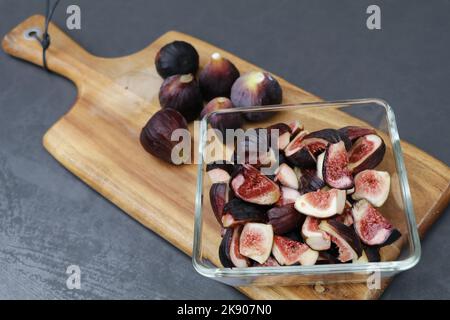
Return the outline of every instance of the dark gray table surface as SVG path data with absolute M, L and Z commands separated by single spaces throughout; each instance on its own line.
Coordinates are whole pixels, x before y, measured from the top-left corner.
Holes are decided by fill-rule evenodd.
M 394 107 L 401 136 L 449 165 L 450 75 L 450 1 L 208 1 L 149 1 L 63 0 L 55 15 L 56 24 L 65 27 L 66 9 L 69 4 L 80 4 L 82 16 L 82 29 L 66 32 L 84 47 L 96 55 L 111 57 L 131 54 L 141 49 L 168 30 L 179 30 L 214 44 L 281 76 L 291 82 L 328 100 L 369 97 L 385 98 Z M 72 83 L 0 52 L 0 298 L 145 298 L 240 299 L 245 297 L 232 288 L 201 277 L 192 268 L 190 259 L 157 235 L 143 227 L 88 187 L 56 162 L 42 147 L 41 139 L 46 130 L 67 111 L 76 98 L 76 90 Z M 397 276 L 382 298 L 450 298 L 450 240 L 450 217 L 448 208 L 423 241 L 423 254 L 420 263 L 413 269 Z M 4 34 L 30 15 L 43 12 L 43 1 L 0 0 L 0 35 Z M 369 31 L 366 27 L 366 7 L 374 3 L 380 5 L 382 12 L 382 31 Z M 81 290 L 69 290 L 66 286 L 66 268 L 73 263 L 81 267 Z

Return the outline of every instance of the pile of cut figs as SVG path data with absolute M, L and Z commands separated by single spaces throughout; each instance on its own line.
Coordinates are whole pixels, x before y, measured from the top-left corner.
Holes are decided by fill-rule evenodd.
M 280 131 L 276 145 L 279 150 L 278 165 L 273 174 L 265 174 L 263 161 L 257 161 L 252 164 L 246 162 L 224 161 L 209 163 L 206 168 L 211 184 L 209 196 L 213 213 L 221 226 L 222 238 L 219 250 L 219 257 L 223 266 L 233 268 L 302 265 L 380 262 L 380 248 L 391 244 L 402 235 L 380 211 L 390 192 L 390 173 L 376 169 L 384 157 L 386 147 L 384 142 L 374 129 L 354 126 L 308 132 L 297 120 L 290 123 L 276 123 L 260 134 L 267 134 L 273 127 Z M 266 151 L 273 154 L 273 146 Z M 259 155 L 265 158 L 265 151 Z

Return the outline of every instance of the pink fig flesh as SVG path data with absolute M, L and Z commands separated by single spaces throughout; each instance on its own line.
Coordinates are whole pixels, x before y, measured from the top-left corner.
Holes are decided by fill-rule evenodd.
M 320 220 L 314 217 L 307 216 L 302 226 L 301 231 L 306 243 L 313 249 L 318 251 L 327 250 L 330 248 L 331 244 L 330 236 L 325 232 L 319 229 Z
M 290 239 L 285 237 L 279 236 L 274 236 L 273 242 L 272 253 L 273 255 L 280 265 L 292 265 L 298 263 L 305 265 L 314 265 L 318 258 L 318 252 L 311 249 L 305 244 Z
M 261 264 L 265 263 L 270 255 L 272 247 L 273 241 L 273 230 L 271 225 L 264 224 L 258 223 L 246 223 L 241 233 L 240 240 L 239 248 L 240 254 L 249 258 Z
M 318 218 L 326 218 L 343 212 L 345 206 L 346 196 L 345 190 L 332 189 L 326 191 L 320 190 L 304 194 L 297 199 L 295 203 L 295 209 L 300 212 L 306 215 L 312 216 Z
M 354 175 L 366 169 L 372 169 L 376 167 L 383 159 L 385 153 L 386 147 L 382 138 L 375 134 L 371 134 L 362 137 L 356 140 L 356 141 L 352 146 L 349 152 L 349 164 L 348 166 Z
M 354 184 L 352 175 L 348 167 L 348 159 L 346 150 L 344 142 L 341 141 L 336 143 L 329 145 L 325 153 L 323 164 L 323 170 L 322 174 L 324 179 L 328 186 L 339 189 L 348 189 L 352 188 Z
M 389 173 L 384 171 L 369 170 L 365 170 L 358 173 L 355 177 L 355 191 L 352 195 L 353 200 L 358 200 L 365 199 L 371 203 L 374 207 L 380 207 L 384 204 L 388 197 L 390 189 L 390 177 Z
M 263 205 L 270 205 L 275 203 L 280 199 L 281 194 L 279 186 L 274 182 L 262 174 L 255 168 L 250 165 L 242 165 L 240 172 L 232 179 L 231 184 L 233 190 L 236 196 L 247 202 Z

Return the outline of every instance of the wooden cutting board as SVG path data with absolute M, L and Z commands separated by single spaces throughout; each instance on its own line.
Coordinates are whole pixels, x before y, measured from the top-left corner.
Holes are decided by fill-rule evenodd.
M 47 54 L 49 69 L 73 81 L 79 90 L 77 100 L 68 113 L 52 126 L 43 138 L 44 147 L 63 165 L 90 186 L 148 228 L 159 234 L 186 254 L 192 255 L 193 226 L 196 165 L 177 167 L 164 163 L 144 152 L 138 139 L 141 128 L 152 114 L 159 109 L 158 92 L 162 79 L 158 76 L 153 62 L 156 52 L 165 44 L 174 40 L 184 40 L 193 44 L 199 52 L 203 66 L 212 52 L 219 52 L 233 61 L 242 72 L 260 69 L 255 66 L 211 45 L 184 34 L 172 31 L 165 34 L 142 51 L 126 57 L 107 59 L 91 55 L 64 34 L 59 28 L 51 24 L 49 30 L 52 42 Z M 446 165 L 408 143 L 402 143 L 420 234 L 422 235 L 446 207 L 449 201 L 450 170 Z M 258 287 L 238 288 L 252 299 L 373 299 L 379 297 L 388 282 L 384 282 L 382 290 L 368 290 L 364 284 L 349 284 L 327 285 L 321 294 L 311 286 L 285 287 Z M 3 49 L 11 55 L 31 62 L 42 66 L 42 50 L 36 39 L 28 39 L 26 35 L 30 29 L 43 27 L 45 19 L 41 16 L 32 16 L 22 23 L 5 36 L 2 43 Z M 284 103 L 320 101 L 317 97 L 279 78 L 284 91 Z M 340 112 L 324 120 L 331 127 L 339 127 L 341 123 L 352 121 Z M 208 236 L 216 238 L 220 235 L 216 233 Z M 217 253 L 217 247 L 207 249 Z M 195 272 L 192 268 L 185 272 Z

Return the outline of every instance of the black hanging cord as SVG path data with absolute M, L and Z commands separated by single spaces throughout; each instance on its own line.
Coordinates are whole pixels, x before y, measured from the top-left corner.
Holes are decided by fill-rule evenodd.
M 50 72 L 47 65 L 46 52 L 51 43 L 49 33 L 48 35 L 48 30 L 49 24 L 51 21 L 56 8 L 60 1 L 61 0 L 56 0 L 51 7 L 51 3 L 50 0 L 46 0 L 46 9 L 45 22 L 44 31 L 41 39 L 36 32 L 32 35 L 39 41 L 43 49 L 43 66 L 46 70 Z

